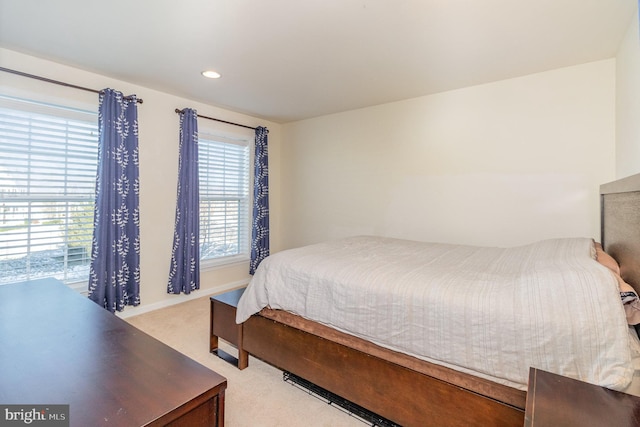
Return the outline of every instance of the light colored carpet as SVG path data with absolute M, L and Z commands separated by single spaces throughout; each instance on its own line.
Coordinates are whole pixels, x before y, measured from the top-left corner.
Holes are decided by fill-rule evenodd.
M 129 323 L 227 378 L 227 385 L 225 408 L 225 425 L 233 427 L 318 426 L 331 427 L 366 426 L 363 422 L 336 408 L 331 406 L 306 392 L 283 381 L 281 371 L 257 359 L 250 357 L 248 368 L 241 371 L 209 352 L 209 332 L 210 300 L 207 296 L 151 312 L 127 318 Z M 237 351 L 220 339 L 220 348 L 235 356 Z

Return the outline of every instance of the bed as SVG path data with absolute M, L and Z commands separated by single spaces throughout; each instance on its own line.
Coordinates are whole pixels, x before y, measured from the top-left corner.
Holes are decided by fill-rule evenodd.
M 243 350 L 398 424 L 403 425 L 475 425 L 514 426 L 523 424 L 528 370 L 532 366 L 624 391 L 634 386 L 640 343 L 628 320 L 638 306 L 622 303 L 633 301 L 620 285 L 636 287 L 640 284 L 640 175 L 601 185 L 602 250 L 589 238 L 551 239 L 516 248 L 483 248 L 424 243 L 374 237 L 356 237 L 278 253 L 264 260 L 238 305 L 237 321 L 243 323 Z M 407 283 L 424 282 L 425 269 L 441 287 L 423 286 L 416 290 Z M 611 254 L 620 278 L 601 260 Z M 391 251 L 391 258 L 381 258 L 384 251 Z M 368 291 L 353 288 L 366 283 Z M 316 257 L 329 253 L 329 259 Z M 363 314 L 366 321 L 357 321 Z

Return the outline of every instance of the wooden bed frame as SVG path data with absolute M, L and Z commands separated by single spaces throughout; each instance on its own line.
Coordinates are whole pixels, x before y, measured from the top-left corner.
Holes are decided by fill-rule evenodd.
M 526 392 L 413 358 L 370 344 L 363 344 L 364 340 L 353 344 L 353 338 L 337 335 L 330 338 L 314 329 L 314 324 L 297 317 L 292 325 L 283 323 L 274 310 L 266 310 L 243 323 L 243 350 L 281 369 L 292 373 L 400 425 L 407 426 L 437 425 L 442 426 L 523 426 Z M 623 279 L 640 290 L 640 174 L 601 186 L 602 246 L 620 262 Z

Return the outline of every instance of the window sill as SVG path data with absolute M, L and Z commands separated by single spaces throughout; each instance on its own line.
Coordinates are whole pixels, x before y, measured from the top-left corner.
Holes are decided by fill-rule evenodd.
M 88 285 L 87 281 L 77 281 L 75 282 L 66 282 L 65 284 L 71 289 L 85 296 L 89 295 L 88 294 Z
M 250 258 L 246 255 L 235 255 L 237 256 L 232 256 L 215 259 L 200 260 L 200 267 L 201 271 L 212 270 L 227 267 L 235 266 L 241 264 L 250 262 Z

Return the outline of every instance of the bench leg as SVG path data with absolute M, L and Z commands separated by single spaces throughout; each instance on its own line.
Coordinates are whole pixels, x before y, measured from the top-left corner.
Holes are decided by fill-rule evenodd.
M 211 354 L 212 353 L 216 350 L 218 349 L 218 336 L 214 335 L 213 318 L 214 308 L 214 304 L 212 300 L 211 302 L 210 319 L 210 346 L 209 350 Z
M 249 360 L 249 356 L 248 352 L 240 348 L 238 350 L 239 359 L 238 357 L 238 367 L 240 370 L 244 369 L 248 367 Z

